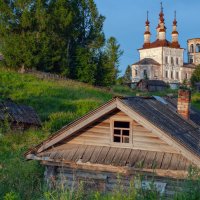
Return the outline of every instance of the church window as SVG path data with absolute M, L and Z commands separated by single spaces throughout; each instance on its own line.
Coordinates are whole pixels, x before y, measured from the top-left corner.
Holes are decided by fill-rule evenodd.
M 168 78 L 168 71 L 165 71 L 165 77 Z
M 177 57 L 176 59 L 176 65 L 180 64 L 179 63 L 179 59 Z
M 185 73 L 185 79 L 188 79 L 188 75 L 189 74 Z
M 158 76 L 158 70 L 155 70 L 154 75 L 155 78 L 159 77 Z
M 171 71 L 171 79 L 173 79 L 174 78 L 173 73 L 173 71 Z
M 179 79 L 179 72 L 176 72 L 176 79 Z
M 191 65 L 194 61 L 193 60 L 193 56 L 190 56 L 189 58 L 189 62 Z
M 165 60 L 165 64 L 168 64 L 168 57 L 166 55 Z
M 193 53 L 194 53 L 194 45 L 192 43 L 190 46 L 190 52 Z
M 135 76 L 139 75 L 138 74 L 138 71 L 136 69 L 135 71 Z
M 171 59 L 171 65 L 174 65 L 174 60 L 172 56 Z
M 147 70 L 144 70 L 143 75 L 144 79 L 148 78 L 147 74 Z
M 116 143 L 130 143 L 130 138 L 131 128 L 130 128 L 131 126 L 131 122 L 125 121 L 114 121 L 113 124 L 113 142 Z
M 200 44 L 197 44 L 196 47 L 196 53 L 199 53 L 200 51 Z

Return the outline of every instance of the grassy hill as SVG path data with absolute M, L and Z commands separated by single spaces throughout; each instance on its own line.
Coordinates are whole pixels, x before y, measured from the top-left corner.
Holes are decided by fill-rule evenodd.
M 17 199 L 51 199 L 43 186 L 43 168 L 36 162 L 32 161 L 26 162 L 23 156 L 24 152 L 29 148 L 37 144 L 49 136 L 48 135 L 57 130 L 65 124 L 85 114 L 89 111 L 95 108 L 117 95 L 122 95 L 129 96 L 138 93 L 127 88 L 116 86 L 109 89 L 101 89 L 85 84 L 69 80 L 50 80 L 40 79 L 31 75 L 22 75 L 12 71 L 8 71 L 1 69 L 0 72 L 0 99 L 10 98 L 16 102 L 32 106 L 38 113 L 43 123 L 42 129 L 37 131 L 31 130 L 21 133 L 14 133 L 7 127 L 0 127 L 0 199 L 12 200 Z M 199 108 L 200 95 L 195 93 L 193 96 L 193 104 Z M 154 93 L 154 95 L 164 95 L 166 92 Z M 143 94 L 146 95 L 153 95 L 151 94 Z M 173 91 L 166 91 L 171 93 Z
M 38 112 L 43 124 L 42 129 L 37 131 L 30 130 L 23 133 L 12 133 L 9 129 L 9 127 L 0 127 L 0 199 L 3 199 L 4 194 L 11 195 L 16 195 L 16 199 L 38 199 L 41 194 L 43 194 L 44 188 L 42 188 L 43 170 L 41 166 L 39 166 L 37 162 L 32 161 L 28 162 L 24 160 L 23 153 L 29 148 L 37 144 L 47 137 L 52 133 L 71 121 L 83 115 L 107 101 L 116 95 L 131 95 L 132 91 L 127 88 L 115 88 L 116 92 L 105 89 L 101 89 L 82 83 L 69 80 L 47 80 L 38 78 L 32 75 L 20 74 L 12 71 L 8 71 L 1 69 L 0 72 L 0 99 L 11 98 L 13 101 L 31 106 Z

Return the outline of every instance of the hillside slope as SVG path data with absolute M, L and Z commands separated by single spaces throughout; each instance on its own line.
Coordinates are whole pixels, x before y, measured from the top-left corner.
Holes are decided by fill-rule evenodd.
M 31 75 L 23 75 L 13 72 L 5 71 L 1 70 L 0 73 L 0 98 L 10 98 L 14 101 L 18 103 L 26 104 L 32 106 L 38 113 L 40 117 L 44 124 L 44 127 L 50 129 L 50 131 L 54 131 L 61 127 L 62 125 L 67 123 L 74 119 L 83 115 L 89 111 L 99 106 L 99 105 L 112 98 L 113 94 L 110 93 L 105 90 L 100 89 L 81 83 L 69 80 L 60 80 L 62 81 L 54 80 L 43 80 L 35 77 Z
M 111 92 L 81 83 L 69 80 L 56 81 L 54 80 L 45 80 L 37 78 L 31 75 L 23 75 L 10 71 L 0 70 L 0 99 L 10 98 L 16 102 L 26 104 L 32 106 L 37 111 L 43 122 L 43 126 L 41 130 L 30 130 L 23 133 L 14 133 L 6 126 L 0 127 L 0 199 L 50 199 L 48 198 L 44 198 L 46 189 L 43 186 L 43 169 L 38 162 L 31 161 L 27 162 L 23 155 L 27 149 L 37 144 L 49 136 L 48 135 L 57 130 L 65 124 L 83 115 L 89 111 L 97 107 L 110 99 L 116 95 L 134 95 L 137 91 L 133 92 L 125 88 L 113 88 L 113 90 L 118 93 Z M 193 99 L 197 106 L 199 105 L 200 94 L 196 94 Z M 148 96 L 152 94 L 144 94 Z

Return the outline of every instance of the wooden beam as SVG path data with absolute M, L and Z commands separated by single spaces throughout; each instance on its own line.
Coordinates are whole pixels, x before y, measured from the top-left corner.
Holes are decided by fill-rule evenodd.
M 77 163 L 65 162 L 59 162 L 48 160 L 43 160 L 42 159 L 41 164 L 50 166 L 67 167 L 71 168 L 74 170 L 88 170 L 96 172 L 101 172 L 102 174 L 105 172 L 115 173 L 124 175 L 128 176 L 133 175 L 138 175 L 138 173 L 149 175 L 152 175 L 162 177 L 166 177 L 176 179 L 186 179 L 188 175 L 188 172 L 183 170 L 172 170 L 152 169 L 139 168 L 127 167 L 118 167 L 110 165 L 106 165 L 89 163 L 82 163 L 81 161 L 75 162 Z

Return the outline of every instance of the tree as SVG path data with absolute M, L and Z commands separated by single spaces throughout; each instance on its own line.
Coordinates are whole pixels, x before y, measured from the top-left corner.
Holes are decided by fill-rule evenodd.
M 115 83 L 119 70 L 119 58 L 122 54 L 120 47 L 115 38 L 111 37 L 106 43 L 103 27 L 105 17 L 100 14 L 93 0 L 14 0 L 10 1 L 0 1 L 0 34 L 1 42 L 0 51 L 4 57 L 4 65 L 17 69 L 21 67 L 26 68 L 34 68 L 38 70 L 62 74 L 70 78 L 79 80 L 88 83 L 106 86 Z
M 198 66 L 197 66 L 193 73 L 191 77 L 191 82 L 194 87 L 195 83 L 200 82 L 200 65 Z
M 132 81 L 132 71 L 130 65 L 128 65 L 128 67 L 126 69 L 125 73 L 123 77 L 123 83 L 131 83 Z
M 78 18 L 80 21 L 80 25 L 82 26 L 78 26 L 78 35 L 79 33 L 78 40 L 78 44 L 76 47 L 76 54 L 75 67 L 74 65 L 75 71 L 75 78 L 76 78 L 81 81 L 88 83 L 95 84 L 97 81 L 97 65 L 99 65 L 101 50 L 103 47 L 105 43 L 105 37 L 103 31 L 103 25 L 105 18 L 101 15 L 99 13 L 93 0 L 80 0 L 78 6 L 79 4 L 78 11 Z
M 108 39 L 107 42 L 104 53 L 105 54 L 101 57 L 103 58 L 102 65 L 103 77 L 102 78 L 102 85 L 107 86 L 109 86 L 115 84 L 119 73 L 119 60 L 122 55 L 123 55 L 123 51 L 120 48 L 120 46 L 117 41 L 116 38 L 112 37 Z

